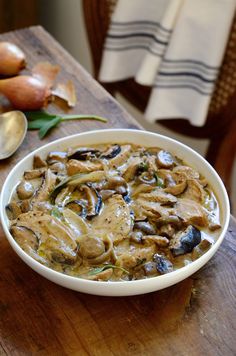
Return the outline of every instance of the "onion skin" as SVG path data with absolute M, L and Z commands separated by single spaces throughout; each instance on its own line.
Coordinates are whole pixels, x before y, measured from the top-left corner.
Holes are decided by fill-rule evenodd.
M 0 92 L 7 97 L 13 106 L 17 109 L 25 111 L 30 110 L 38 110 L 47 105 L 49 99 L 51 95 L 51 93 L 46 84 L 36 78 L 29 76 L 18 76 L 12 78 L 4 79 L 0 80 Z
M 25 55 L 21 49 L 19 47 L 12 43 L 8 42 L 0 42 L 0 75 L 7 76 L 12 76 L 17 75 L 20 71 L 20 70 L 24 68 L 26 64 L 26 60 Z

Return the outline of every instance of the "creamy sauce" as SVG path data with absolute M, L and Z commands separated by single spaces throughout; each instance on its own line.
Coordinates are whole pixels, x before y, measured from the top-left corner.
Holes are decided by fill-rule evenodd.
M 211 188 L 200 174 L 172 154 L 159 148 L 150 148 L 127 144 L 120 145 L 108 144 L 85 147 L 70 148 L 67 152 L 54 152 L 49 154 L 46 160 L 35 157 L 33 170 L 26 172 L 14 191 L 7 209 L 10 222 L 10 231 L 17 242 L 28 254 L 41 263 L 62 273 L 92 280 L 132 280 L 152 277 L 171 272 L 192 262 L 206 252 L 216 240 L 221 230 L 219 204 Z

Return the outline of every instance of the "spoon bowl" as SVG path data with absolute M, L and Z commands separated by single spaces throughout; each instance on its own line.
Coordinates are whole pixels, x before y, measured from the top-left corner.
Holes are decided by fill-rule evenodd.
M 5 159 L 11 156 L 19 147 L 22 143 L 25 137 L 27 130 L 27 120 L 24 114 L 20 111 L 9 111 L 11 112 L 4 113 L 0 115 L 0 160 Z

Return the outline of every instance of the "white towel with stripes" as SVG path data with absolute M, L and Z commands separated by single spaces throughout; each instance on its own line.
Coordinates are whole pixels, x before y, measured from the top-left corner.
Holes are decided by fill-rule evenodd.
M 99 77 L 100 82 L 112 82 L 132 78 L 139 84 L 152 86 L 151 95 L 145 113 L 145 118 L 152 123 L 159 119 L 174 118 L 186 118 L 195 126 L 202 126 L 205 122 L 211 97 L 223 57 L 236 6 L 236 0 L 118 0 L 104 46 L 104 50 Z

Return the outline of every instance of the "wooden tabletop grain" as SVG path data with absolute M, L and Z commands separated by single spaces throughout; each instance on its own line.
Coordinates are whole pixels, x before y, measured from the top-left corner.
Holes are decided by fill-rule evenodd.
M 0 230 L 0 355 L 149 355 L 165 356 L 170 355 L 196 356 L 203 355 L 236 355 L 236 318 L 235 301 L 236 289 L 235 285 L 236 273 L 236 221 L 231 217 L 229 229 L 219 250 L 209 263 L 196 274 L 177 285 L 158 292 L 133 297 L 117 298 L 92 296 L 68 290 L 45 279 L 25 265 L 13 251 L 7 241 L 1 228 Z M 12 167 L 30 151 L 50 141 L 73 133 L 106 128 L 141 128 L 138 124 L 61 46 L 39 26 L 1 35 L 0 40 L 8 40 L 20 45 L 26 54 L 29 68 L 39 61 L 45 60 L 61 65 L 60 81 L 70 79 L 75 83 L 78 99 L 78 103 L 71 113 L 97 114 L 110 118 L 107 124 L 89 121 L 63 123 L 41 142 L 38 138 L 36 132 L 28 132 L 24 143 L 14 156 L 0 163 L 0 182 L 1 186 Z M 51 104 L 49 108 L 50 112 L 61 112 L 63 108 Z

